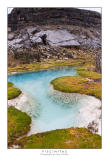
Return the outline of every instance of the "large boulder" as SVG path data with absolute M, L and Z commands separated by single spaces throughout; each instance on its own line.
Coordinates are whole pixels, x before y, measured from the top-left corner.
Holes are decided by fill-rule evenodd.
M 8 33 L 8 40 L 13 40 L 15 38 L 15 34 L 14 33 L 10 33 L 9 35 Z
M 31 38 L 33 42 L 34 42 L 34 41 L 38 43 L 42 41 L 40 37 L 44 35 L 47 35 L 47 40 L 49 44 L 49 45 L 54 46 L 78 46 L 80 45 L 78 41 L 76 36 L 75 35 L 70 33 L 66 30 L 49 30 L 43 31 L 43 30 L 37 33 Z

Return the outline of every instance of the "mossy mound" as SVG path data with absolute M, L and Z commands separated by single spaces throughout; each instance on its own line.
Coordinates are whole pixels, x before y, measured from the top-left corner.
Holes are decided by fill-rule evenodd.
M 91 95 L 96 97 L 100 99 L 101 99 L 101 84 L 99 82 L 89 81 L 85 78 L 84 77 L 68 76 L 63 76 L 65 77 L 60 77 L 55 79 L 51 81 L 52 86 L 53 84 L 54 89 L 64 92 L 69 93 L 78 93 L 82 94 Z
M 101 74 L 97 73 L 98 72 L 86 71 L 79 71 L 78 74 L 83 77 L 86 77 L 90 79 L 101 79 Z
M 17 88 L 13 87 L 14 84 L 10 82 L 8 82 L 8 100 L 15 98 L 21 94 L 21 90 Z
M 27 137 L 25 137 L 17 141 L 16 140 L 16 145 L 18 145 L 22 148 L 36 148 L 43 149 L 41 148 L 49 149 L 51 148 L 56 149 L 60 148 L 64 149 L 80 148 L 101 148 L 101 136 L 100 136 L 96 134 L 91 133 L 88 129 L 84 128 L 70 128 L 68 129 L 59 129 L 42 133 L 40 133 Z
M 16 138 L 25 134 L 29 131 L 30 127 L 31 119 L 26 113 L 22 112 L 17 109 L 13 107 L 9 107 L 8 110 L 8 143 L 9 145 L 13 143 L 13 142 Z
M 12 82 L 8 82 L 8 87 L 12 87 L 14 84 Z

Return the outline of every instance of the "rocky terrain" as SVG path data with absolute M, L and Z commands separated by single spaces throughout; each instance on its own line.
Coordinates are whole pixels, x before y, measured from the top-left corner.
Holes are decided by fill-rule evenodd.
M 9 66 L 12 66 L 14 59 L 17 65 L 17 63 L 23 64 L 43 61 L 47 59 L 62 59 L 75 58 L 73 51 L 76 48 L 78 51 L 80 49 L 85 51 L 94 55 L 95 53 L 96 67 L 98 72 L 101 72 L 101 16 L 99 13 L 92 11 L 82 10 L 74 8 L 14 8 L 8 16 L 8 54 L 9 54 L 8 58 Z

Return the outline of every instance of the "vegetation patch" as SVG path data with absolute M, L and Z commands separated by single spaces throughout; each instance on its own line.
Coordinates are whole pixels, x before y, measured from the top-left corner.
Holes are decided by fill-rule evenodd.
M 86 71 L 79 71 L 78 74 L 84 77 L 86 77 L 90 79 L 101 79 L 101 74 L 97 73 L 98 72 Z
M 17 88 L 13 87 L 14 84 L 10 82 L 8 82 L 8 100 L 15 98 L 21 94 L 21 90 Z
M 87 63 L 85 64 L 84 64 L 80 67 L 76 68 L 77 71 L 89 71 L 93 72 L 95 69 L 94 65 L 93 64 L 89 64 Z
M 12 87 L 14 84 L 12 82 L 8 82 L 8 87 Z
M 17 109 L 13 107 L 9 107 L 8 110 L 8 144 L 11 145 L 14 141 L 14 140 L 20 136 L 24 135 L 25 134 L 29 131 L 30 127 L 31 119 L 26 113 L 22 112 Z
M 42 133 L 37 133 L 39 134 L 32 135 L 28 137 L 24 137 L 14 143 L 22 148 L 36 148 L 43 149 L 41 148 L 49 149 L 51 148 L 56 149 L 60 148 L 64 149 L 81 148 L 101 148 L 101 136 L 100 136 L 96 134 L 91 133 L 88 129 L 84 128 L 71 128 L 67 129 L 59 129 Z
M 74 67 L 77 66 L 84 67 L 86 70 L 86 68 L 92 70 L 94 70 L 94 64 L 95 64 L 93 56 L 84 52 L 84 51 L 73 49 L 73 53 L 76 58 L 60 59 L 54 59 L 56 58 L 50 59 L 45 59 L 45 61 L 37 62 L 35 62 L 24 64 L 15 63 L 15 58 L 13 61 L 12 59 L 10 64 L 9 66 L 11 67 L 8 67 L 8 71 L 9 73 L 14 72 L 22 72 L 31 71 L 35 71 L 43 69 L 49 69 L 55 67 L 66 66 L 70 66 Z M 66 53 L 67 52 L 72 53 L 72 49 L 67 49 Z M 14 62 L 13 66 L 12 63 L 12 62 Z
M 69 93 L 78 93 L 82 94 L 91 95 L 96 97 L 100 99 L 101 99 L 101 83 L 92 81 L 88 81 L 87 79 L 83 77 L 69 76 L 63 76 L 65 77 L 60 77 L 55 79 L 51 81 L 52 86 L 53 84 L 54 89 L 64 92 Z
M 24 64 L 18 65 L 14 67 L 8 67 L 8 71 L 9 73 L 14 72 L 22 72 L 31 71 L 35 71 L 45 69 L 49 69 L 55 67 L 68 66 L 72 66 L 72 67 L 76 66 L 80 66 L 82 62 L 81 59 L 79 62 L 75 60 L 69 59 L 70 60 L 65 61 L 67 60 L 61 60 L 57 61 L 53 60 L 49 60 L 45 62 L 39 62 L 32 64 Z

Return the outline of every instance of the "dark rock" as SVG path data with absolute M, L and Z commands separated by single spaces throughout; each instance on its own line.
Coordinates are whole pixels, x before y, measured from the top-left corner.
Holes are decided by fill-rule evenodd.
M 89 123 L 87 127 L 90 131 L 95 133 L 98 132 L 97 123 L 96 123 L 93 121 Z
M 42 43 L 45 45 L 49 44 L 48 43 L 47 40 L 47 36 L 48 35 L 44 34 L 43 35 L 39 37 L 42 39 Z
M 53 25 L 64 25 L 64 24 L 77 26 L 86 27 L 94 27 L 99 28 L 101 25 L 101 16 L 99 13 L 92 11 L 85 10 L 81 10 L 76 8 L 14 8 L 11 13 L 11 14 L 8 15 L 8 27 L 11 27 L 12 32 L 13 31 L 19 29 L 24 28 L 24 26 L 28 26 L 28 24 L 46 25 L 46 24 Z
M 67 57 L 69 58 L 73 58 L 73 54 L 69 53 L 67 53 Z
M 101 53 L 100 55 L 101 49 L 101 14 L 92 11 L 82 10 L 74 8 L 14 8 L 8 16 L 8 26 L 11 31 L 8 35 L 8 44 L 9 54 L 15 54 L 15 58 L 20 59 L 22 63 L 29 63 L 35 61 L 40 61 L 48 58 L 65 59 L 71 58 L 76 59 L 79 55 L 73 54 L 73 49 L 81 49 L 90 53 L 91 54 L 95 54 L 96 68 L 96 72 L 101 72 Z M 21 51 L 23 48 L 23 52 Z M 96 52 L 94 51 L 99 50 Z

